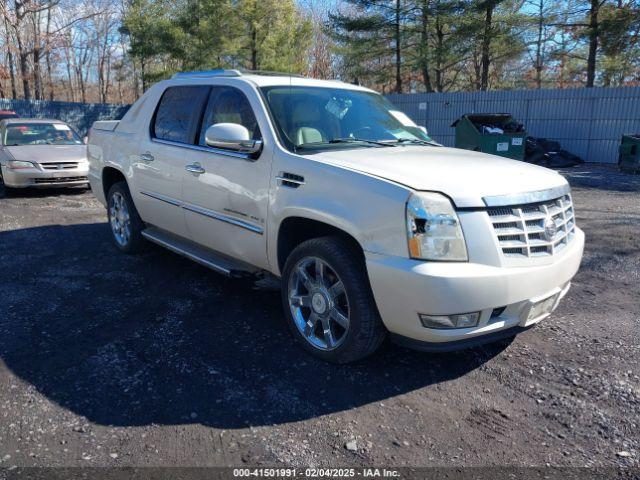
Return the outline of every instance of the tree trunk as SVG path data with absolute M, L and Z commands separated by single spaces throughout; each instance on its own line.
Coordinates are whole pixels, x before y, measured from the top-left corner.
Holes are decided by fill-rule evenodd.
M 9 71 L 11 85 L 12 97 L 13 99 L 17 99 L 17 88 L 15 74 L 14 57 L 10 45 L 13 43 L 10 34 L 9 29 L 9 25 L 5 16 L 4 20 L 5 32 L 5 40 L 7 47 L 7 56 Z M 6 8 L 6 4 L 2 6 Z
M 11 85 L 12 99 L 17 99 L 17 88 L 15 74 L 14 60 L 13 55 L 10 48 L 8 50 L 8 55 L 9 69 Z
M 251 42 L 250 46 L 251 52 L 251 69 L 255 71 L 259 69 L 258 63 L 257 40 L 257 30 L 254 24 L 251 22 Z
M 42 81 L 41 71 L 40 67 L 41 51 L 40 12 L 32 14 L 33 21 L 34 39 L 34 44 L 32 52 L 34 87 L 34 95 L 36 100 L 43 100 Z
M 538 30 L 536 46 L 536 54 L 535 69 L 536 75 L 535 80 L 537 89 L 541 89 L 542 85 L 542 72 L 543 68 L 542 51 L 542 40 L 544 24 L 543 23 L 543 14 L 544 0 L 539 0 L 538 25 Z
M 421 12 L 421 46 L 420 50 L 421 54 L 421 67 L 424 85 L 427 92 L 429 93 L 433 92 L 433 89 L 430 76 L 428 56 L 429 48 L 428 47 L 429 35 L 429 0 L 423 0 Z
M 443 92 L 444 88 L 444 73 L 443 60 L 442 56 L 444 47 L 444 34 L 443 27 L 441 21 L 439 13 L 436 19 L 436 47 L 435 51 L 436 61 L 436 67 L 435 71 L 436 79 L 436 92 Z
M 492 0 L 487 0 L 485 7 L 485 19 L 484 32 L 482 41 L 481 62 L 481 67 L 480 90 L 485 91 L 488 89 L 488 83 L 490 60 L 490 52 L 492 29 L 492 17 L 494 6 L 495 6 Z
M 48 93 L 49 100 L 52 101 L 54 100 L 54 88 L 52 74 L 51 51 L 50 26 L 51 28 L 51 7 L 47 13 L 46 33 L 45 46 L 45 57 L 47 73 Z
M 395 71 L 396 80 L 395 93 L 402 93 L 401 61 L 401 14 L 401 0 L 396 0 L 395 15 Z
M 41 52 L 40 47 L 37 43 L 34 46 L 32 58 L 33 58 L 33 66 L 34 88 L 34 96 L 36 100 L 43 100 L 42 81 L 40 67 L 40 62 Z M 35 40 L 39 42 L 39 39 Z
M 72 55 L 71 49 L 72 41 L 69 35 L 65 40 L 65 45 L 64 49 L 66 60 L 65 62 L 66 66 L 68 81 L 68 99 L 71 103 L 75 101 L 75 91 L 73 81 L 73 72 L 75 59 Z
M 586 87 L 589 88 L 593 87 L 595 82 L 596 66 L 597 54 L 599 35 L 599 22 L 598 17 L 600 4 L 600 0 L 590 0 L 589 25 L 589 46 L 587 64 L 587 82 Z
M 29 80 L 28 57 L 28 52 L 22 50 L 23 47 L 18 42 L 19 48 L 19 60 L 20 72 L 22 80 L 23 90 L 23 97 L 26 101 L 31 99 L 31 92 Z
M 144 58 L 141 58 L 141 77 L 142 89 L 142 93 L 146 92 L 147 88 L 146 79 L 146 66 Z
M 250 54 L 251 70 L 259 70 L 258 51 L 258 29 L 259 27 L 257 23 L 258 13 L 258 1 L 254 1 L 251 5 L 252 10 L 249 19 L 248 18 L 250 33 Z

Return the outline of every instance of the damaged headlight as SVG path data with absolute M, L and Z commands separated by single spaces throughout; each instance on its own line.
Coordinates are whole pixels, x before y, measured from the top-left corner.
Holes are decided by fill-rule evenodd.
M 468 261 L 468 256 L 464 238 L 459 219 L 449 199 L 442 194 L 427 192 L 413 193 L 407 202 L 406 215 L 409 251 L 412 258 L 427 260 L 452 261 Z

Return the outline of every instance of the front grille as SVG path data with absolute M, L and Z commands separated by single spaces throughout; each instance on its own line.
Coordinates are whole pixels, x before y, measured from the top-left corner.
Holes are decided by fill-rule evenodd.
M 554 200 L 540 203 L 521 205 L 510 207 L 495 207 L 487 210 L 502 252 L 506 257 L 536 257 L 552 255 L 566 246 L 573 238 L 575 231 L 575 220 L 571 197 L 567 194 Z M 555 228 L 555 234 L 553 234 L 553 224 Z
M 45 170 L 61 170 L 74 169 L 78 168 L 78 162 L 57 162 L 53 163 L 43 163 L 39 165 Z
M 33 179 L 36 184 L 45 184 L 62 183 L 73 182 L 88 181 L 88 178 L 85 176 L 78 176 L 74 177 L 69 177 L 47 178 L 37 178 Z

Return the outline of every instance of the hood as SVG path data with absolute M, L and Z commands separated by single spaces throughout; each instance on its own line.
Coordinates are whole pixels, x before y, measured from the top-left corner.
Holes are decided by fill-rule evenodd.
M 87 147 L 83 144 L 78 145 L 36 145 L 10 146 L 5 148 L 15 160 L 27 161 L 39 163 L 45 163 L 74 161 L 78 162 L 87 159 Z
M 566 186 L 567 182 L 562 176 L 552 170 L 523 162 L 477 152 L 451 148 L 426 146 L 397 146 L 395 147 L 351 149 L 335 151 L 324 151 L 308 156 L 314 159 L 380 177 L 409 187 L 415 190 L 440 192 L 449 196 L 458 208 L 485 207 L 483 197 L 519 194 Z

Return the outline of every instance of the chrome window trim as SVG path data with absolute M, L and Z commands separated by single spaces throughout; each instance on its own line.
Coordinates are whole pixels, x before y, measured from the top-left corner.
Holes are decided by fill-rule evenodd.
M 153 193 L 146 191 L 140 191 L 141 194 L 164 202 L 172 205 L 210 218 L 228 223 L 261 235 L 264 233 L 263 228 L 248 222 L 214 211 L 192 204 L 183 202 L 174 198 L 159 194 Z
M 151 138 L 151 142 L 192 150 L 211 153 L 214 153 L 235 158 L 238 158 L 250 161 L 255 161 L 255 159 L 251 158 L 250 154 L 215 148 L 189 144 L 160 139 L 158 138 Z
M 483 197 L 483 201 L 487 207 L 496 207 L 520 205 L 549 201 L 570 193 L 570 186 L 566 183 L 565 185 L 548 189 L 530 192 L 497 196 L 491 196 Z

